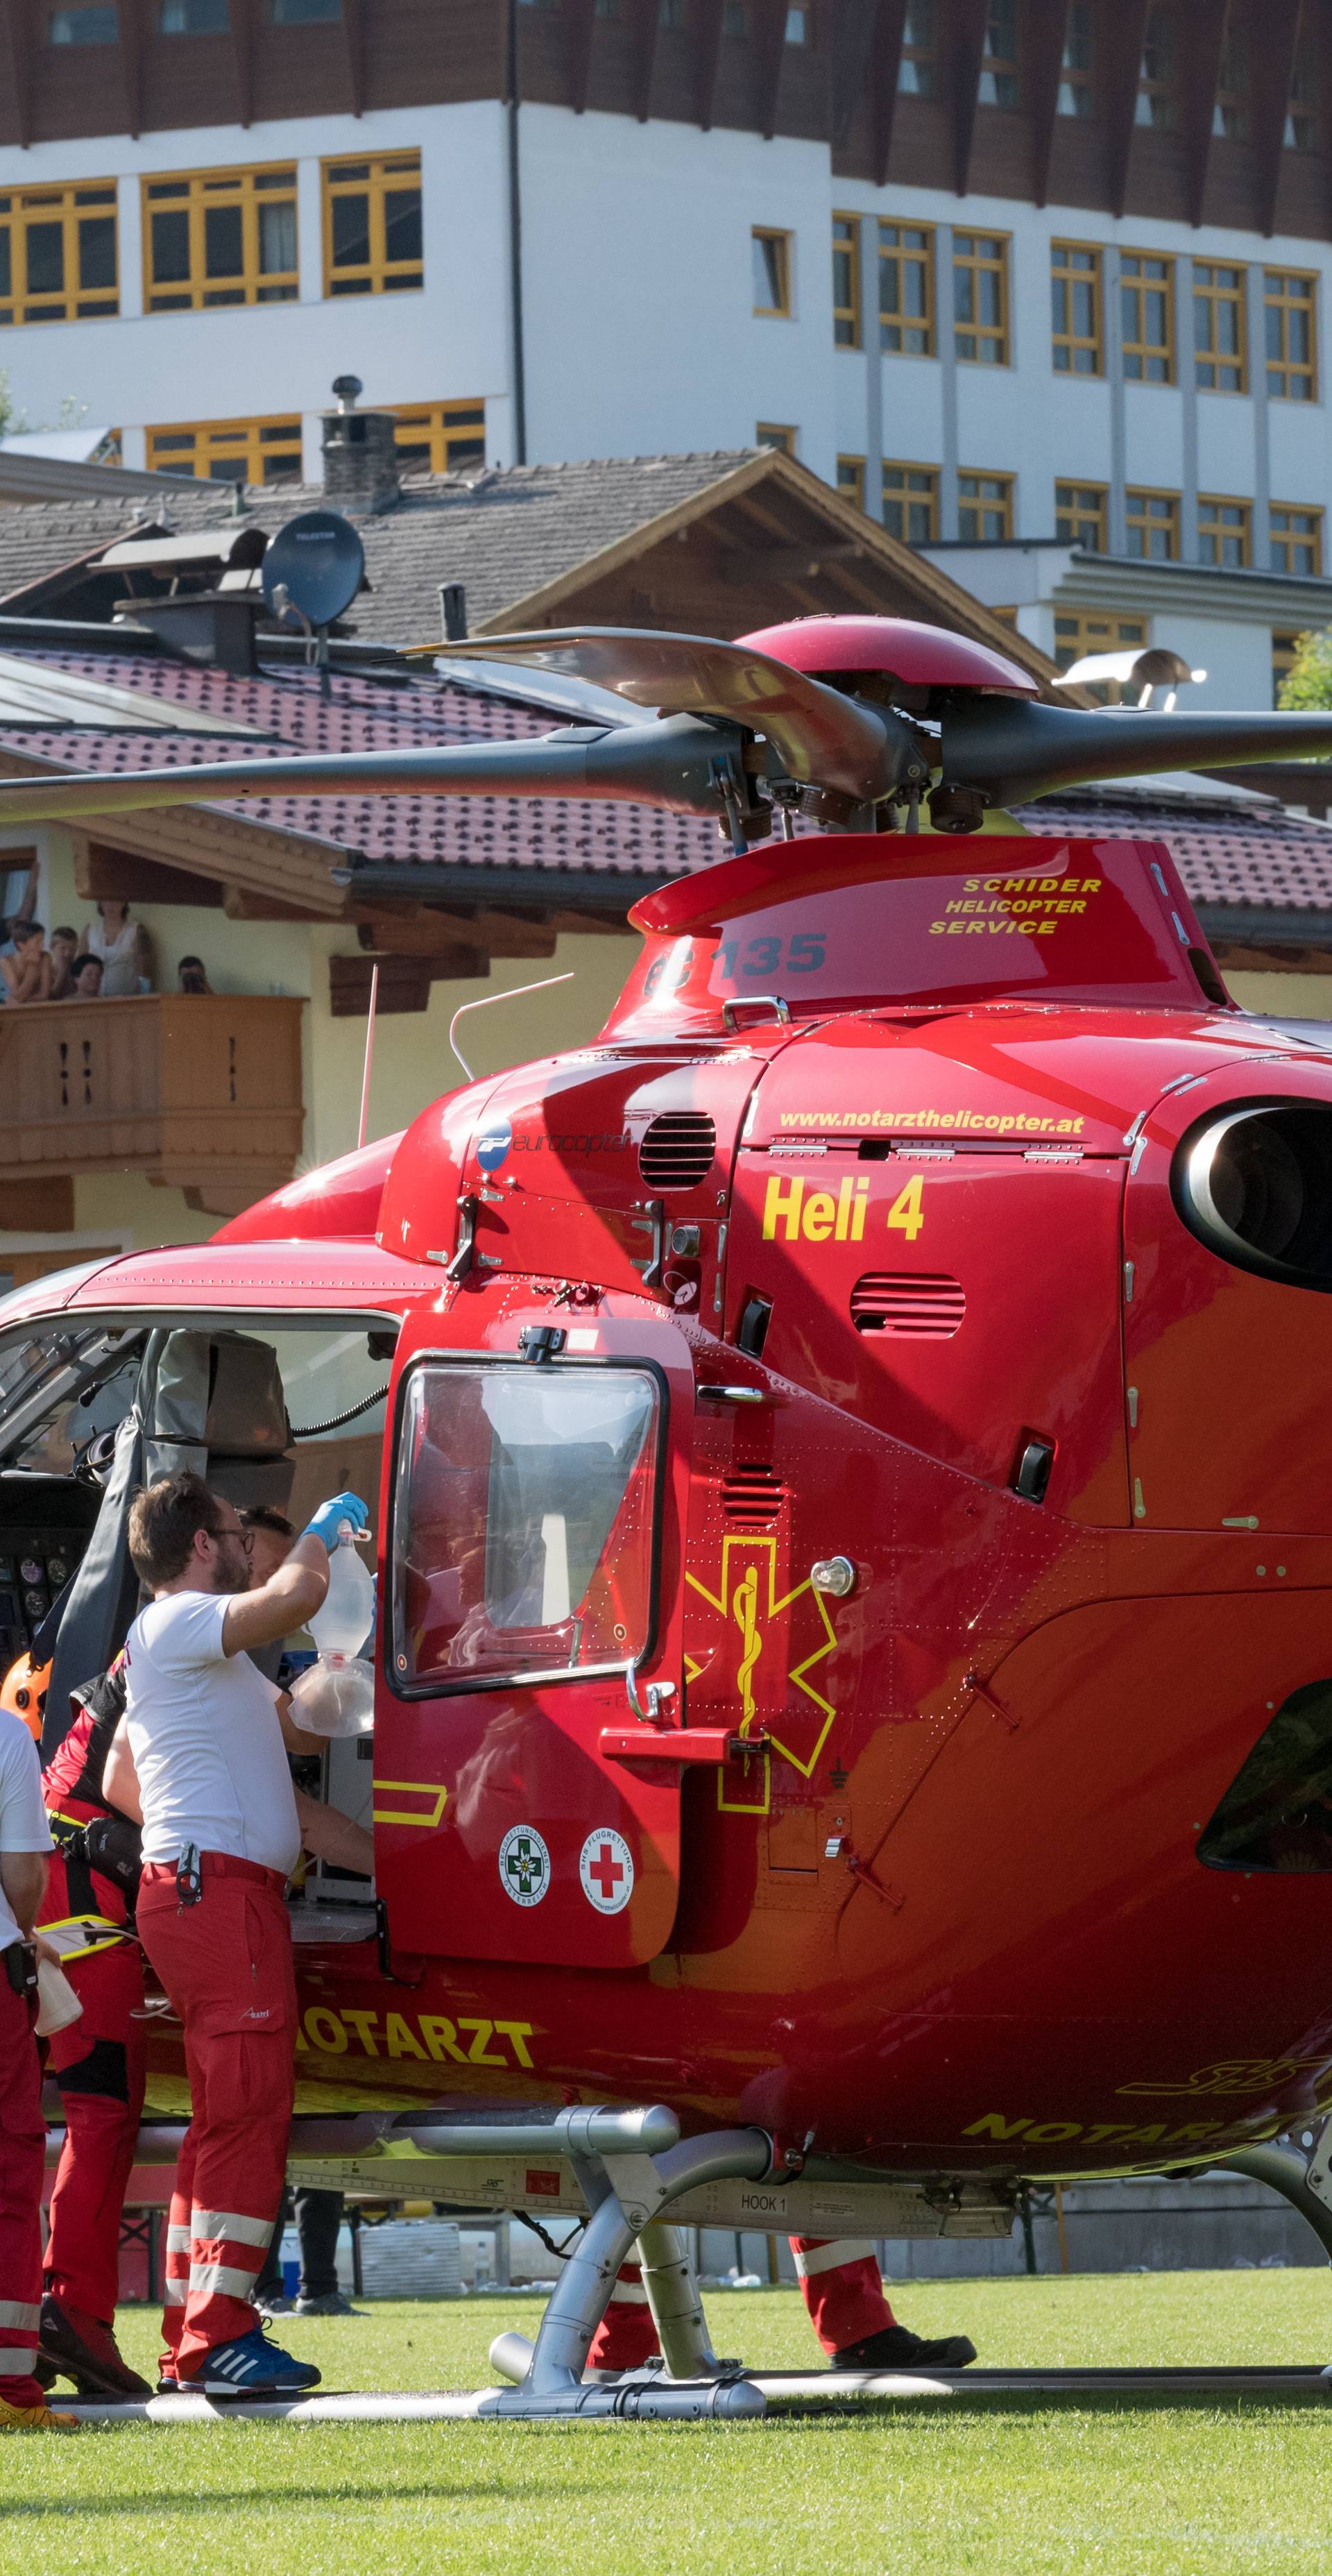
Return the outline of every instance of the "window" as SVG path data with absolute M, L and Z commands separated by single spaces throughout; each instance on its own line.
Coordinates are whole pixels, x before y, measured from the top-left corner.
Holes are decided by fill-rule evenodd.
M 936 35 L 935 0 L 909 0 L 906 9 L 898 76 L 898 88 L 901 93 L 924 98 L 934 97 L 936 84 Z
M 756 426 L 755 438 L 757 446 L 773 448 L 794 458 L 797 453 L 798 430 L 794 425 L 758 422 Z
M 159 31 L 165 35 L 189 35 L 229 31 L 229 0 L 160 0 Z
M 1299 632 L 1277 632 L 1272 633 L 1272 700 L 1274 708 L 1280 706 L 1282 689 L 1294 665 L 1301 640 Z
M 395 442 L 400 467 L 440 473 L 458 472 L 485 462 L 485 410 L 484 401 L 389 407 L 396 421 Z
M 1052 357 L 1054 371 L 1089 376 L 1102 373 L 1102 256 L 1099 249 L 1077 244 L 1056 242 L 1051 247 Z
M 325 290 L 329 297 L 420 289 L 423 284 L 423 242 L 420 152 L 407 152 L 323 165 Z
M 96 46 L 117 44 L 119 37 L 118 9 L 116 5 L 87 5 L 54 9 L 47 19 L 47 43 L 52 46 Z
M 294 300 L 298 291 L 297 258 L 296 173 L 289 167 L 192 173 L 142 182 L 145 208 L 145 303 L 148 311 L 174 311 Z
M 296 26 L 319 23 L 338 22 L 342 16 L 342 0 L 269 0 L 268 16 L 274 26 Z
M 1059 613 L 1054 619 L 1055 637 L 1054 659 L 1058 668 L 1064 672 L 1083 659 L 1127 648 L 1142 648 L 1147 642 L 1147 625 L 1142 619 L 1116 616 L 1111 614 Z M 1121 693 L 1117 682 L 1093 683 L 1093 694 L 1110 702 L 1118 702 Z
M 882 464 L 883 523 L 888 532 L 903 542 L 916 545 L 939 541 L 939 470 L 929 466 L 886 460 Z
M 935 264 L 933 228 L 880 221 L 878 231 L 880 348 L 898 354 L 933 356 L 935 352 L 934 280 Z
M 540 1674 L 551 1680 L 590 1670 L 625 1668 L 651 1644 L 655 1612 L 655 1501 L 661 1408 L 655 1375 L 636 1367 L 424 1364 L 409 1376 L 400 1428 L 393 1514 L 391 1672 L 396 1690 L 408 1696 Z
M 956 356 L 961 362 L 1004 365 L 1008 363 L 1007 237 L 960 231 L 954 233 L 954 304 Z
M 1289 1694 L 1271 1719 L 1198 1839 L 1196 1850 L 1198 1860 L 1211 1869 L 1269 1872 L 1325 1872 L 1332 1868 L 1332 1682 L 1319 1679 Z
M 1315 313 L 1318 280 L 1314 274 L 1265 271 L 1265 326 L 1268 393 L 1283 398 L 1308 401 L 1317 399 Z
M 1090 118 L 1094 107 L 1092 84 L 1092 40 L 1090 0 L 1070 0 L 1057 96 L 1057 114 L 1083 120 Z
M 26 189 L 0 192 L 0 325 L 60 321 L 117 314 L 119 307 L 115 184 L 110 182 L 77 187 Z
M 1131 488 L 1126 493 L 1127 550 L 1130 556 L 1145 560 L 1178 560 L 1179 553 L 1180 497 L 1177 493 Z
M 865 505 L 865 482 L 866 460 L 863 456 L 839 455 L 837 459 L 836 478 L 838 491 L 857 507 L 863 509 Z
M 1149 7 L 1140 64 L 1135 116 L 1136 124 L 1163 129 L 1173 128 L 1176 118 L 1174 29 L 1171 10 L 1162 4 Z
M 857 349 L 861 344 L 860 311 L 860 231 L 858 218 L 850 215 L 835 215 L 833 219 L 833 296 L 835 345 Z
M 1195 380 L 1200 389 L 1243 394 L 1246 388 L 1246 342 L 1244 305 L 1245 273 L 1242 267 L 1197 260 L 1193 269 Z
M 1198 500 L 1198 558 L 1201 563 L 1226 568 L 1243 568 L 1251 563 L 1252 506 L 1248 501 L 1231 497 L 1200 494 Z
M 785 45 L 806 48 L 813 44 L 813 9 L 809 0 L 793 0 L 793 4 L 787 7 L 784 31 Z
M 1056 537 L 1059 542 L 1071 544 L 1088 551 L 1103 553 L 1108 550 L 1108 487 L 1104 485 L 1056 481 L 1055 489 Z
M 1319 81 L 1312 33 L 1306 9 L 1302 14 L 1294 55 L 1283 137 L 1285 148 L 1303 152 L 1316 151 L 1320 145 L 1317 111 Z
M 1277 571 L 1302 577 L 1318 577 L 1322 571 L 1322 546 L 1323 512 L 1321 508 L 1273 503 L 1269 507 L 1269 546 L 1271 567 Z
M 989 0 L 978 90 L 978 103 L 1008 109 L 1016 109 L 1020 102 L 1018 38 L 1018 0 Z
M 1238 22 L 1233 1 L 1227 12 L 1218 64 L 1213 113 L 1213 133 L 1216 138 L 1245 144 L 1249 139 L 1249 78 L 1247 42 L 1244 27 Z
M 1174 380 L 1174 261 L 1158 254 L 1121 252 L 1121 336 L 1124 376 L 1127 380 L 1163 384 Z
M 1011 475 L 964 472 L 958 475 L 959 540 L 974 543 L 1000 542 L 1012 537 L 1014 479 Z
M 199 479 L 259 485 L 300 481 L 302 470 L 302 427 L 299 415 L 259 420 L 167 425 L 147 429 L 146 459 L 149 470 L 191 476 Z
M 754 315 L 775 318 L 789 318 L 791 313 L 791 236 L 787 232 L 755 227 L 751 233 L 753 304 Z

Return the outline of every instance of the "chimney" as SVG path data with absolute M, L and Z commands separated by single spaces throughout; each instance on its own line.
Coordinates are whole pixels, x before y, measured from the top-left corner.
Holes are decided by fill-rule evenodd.
M 340 376 L 331 387 L 338 400 L 338 411 L 323 415 L 324 488 L 329 505 L 374 513 L 392 509 L 401 497 L 395 438 L 396 423 L 389 413 L 356 411 L 356 401 L 362 390 L 361 381 L 353 376 Z

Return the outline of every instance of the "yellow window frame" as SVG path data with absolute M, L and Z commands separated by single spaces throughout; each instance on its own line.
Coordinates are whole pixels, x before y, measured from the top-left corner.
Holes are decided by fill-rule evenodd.
M 1058 668 L 1065 671 L 1084 658 L 1128 647 L 1142 649 L 1148 641 L 1146 621 L 1141 618 L 1121 616 L 1111 612 L 1066 611 L 1055 614 L 1053 657 Z M 1114 681 L 1091 684 L 1092 695 L 1116 703 L 1122 698 L 1122 689 Z
M 478 401 L 386 406 L 397 423 L 395 443 L 399 450 L 427 448 L 426 471 L 445 474 L 485 459 L 485 403 Z
M 1108 518 L 1109 486 L 1060 477 L 1055 484 L 1055 517 L 1057 541 L 1082 547 L 1086 550 L 1101 553 L 1108 552 Z M 1087 524 L 1094 529 L 1090 541 L 1080 533 Z
M 1126 381 L 1169 384 L 1175 381 L 1175 262 L 1171 254 L 1125 249 L 1120 257 L 1120 319 L 1124 372 Z M 1156 337 L 1148 328 L 1149 310 L 1156 298 L 1163 304 L 1164 336 Z
M 1267 389 L 1276 398 L 1309 401 L 1317 400 L 1317 292 L 1319 281 L 1316 274 L 1267 269 L 1264 277 Z M 1292 355 L 1292 342 L 1301 323 L 1304 327 L 1307 356 Z
M 1247 392 L 1247 355 L 1246 272 L 1243 263 L 1194 260 L 1193 276 L 1195 383 L 1200 390 L 1242 395 Z M 1228 312 L 1234 316 L 1234 347 L 1227 346 L 1221 325 L 1223 315 Z M 1206 324 L 1200 336 L 1199 322 Z
M 299 414 L 256 419 L 164 424 L 146 429 L 146 461 L 149 471 L 185 473 L 201 480 L 240 481 L 257 487 L 275 481 L 300 480 L 302 465 L 302 422 Z M 295 469 L 292 475 L 265 473 L 265 465 L 289 465 Z M 212 474 L 212 465 L 241 465 L 243 472 Z
M 936 243 L 934 226 L 880 219 L 878 227 L 878 296 L 880 349 L 895 355 L 933 357 L 936 353 Z
M 1086 377 L 1100 376 L 1104 373 L 1103 258 L 1099 245 L 1060 240 L 1051 243 L 1052 361 L 1055 372 Z M 1085 292 L 1089 304 L 1088 327 L 1079 327 L 1078 303 L 1080 290 Z
M 903 543 L 937 543 L 940 534 L 939 507 L 940 476 L 937 468 L 917 461 L 883 459 L 882 464 L 882 513 L 884 526 Z
M 751 258 L 762 245 L 764 267 L 770 273 L 775 301 L 759 302 L 759 264 L 754 263 L 753 312 L 757 318 L 792 318 L 792 236 L 789 230 L 765 225 L 751 226 Z
M 835 212 L 833 216 L 832 245 L 834 340 L 836 346 L 855 349 L 861 346 L 861 299 L 860 220 L 855 214 Z
M 1010 345 L 1009 300 L 1009 255 L 1011 236 L 986 229 L 953 232 L 954 351 L 959 363 L 1008 365 Z M 995 281 L 994 305 L 996 318 L 981 317 L 985 281 Z M 972 303 L 969 315 L 959 307 L 959 286 L 966 282 Z
M 1135 532 L 1147 540 L 1164 528 L 1169 539 L 1165 555 L 1153 552 L 1145 542 L 1135 559 L 1146 561 L 1178 560 L 1180 551 L 1180 528 L 1181 496 L 1179 492 L 1155 487 L 1130 487 L 1126 492 L 1126 531 L 1130 556 L 1135 554 L 1132 539 Z
M 1272 569 L 1305 578 L 1322 576 L 1324 512 L 1321 506 L 1312 504 L 1290 504 L 1274 501 L 1269 504 L 1269 558 Z M 1294 559 L 1306 549 L 1313 559 L 1307 566 Z
M 66 185 L 0 188 L 0 325 L 74 320 L 114 316 L 119 313 L 119 255 L 116 181 L 90 180 Z M 108 286 L 85 288 L 81 281 L 84 245 L 80 226 L 107 223 L 112 227 L 114 282 Z M 60 285 L 32 285 L 34 234 L 47 229 L 59 232 Z
M 863 511 L 865 504 L 866 458 L 862 455 L 839 454 L 836 461 L 836 488 L 842 496 Z
M 1014 474 L 983 469 L 964 469 L 958 475 L 959 541 L 966 543 L 1004 542 L 1013 538 Z M 981 522 L 994 516 L 1000 523 L 996 531 L 986 532 L 982 524 L 969 533 L 963 526 L 963 519 L 970 516 Z
M 144 313 L 223 309 L 298 299 L 297 177 L 294 163 L 277 164 L 146 175 L 141 179 Z M 208 215 L 222 210 L 239 212 L 241 243 L 240 267 L 209 272 Z M 155 276 L 155 219 L 184 216 L 186 228 L 186 274 L 182 278 Z M 291 209 L 292 258 L 279 267 L 262 267 L 262 211 Z
M 350 294 L 415 291 L 424 284 L 424 245 L 420 258 L 396 259 L 389 257 L 387 202 L 392 195 L 410 193 L 412 184 L 419 199 L 422 194 L 421 153 L 411 150 L 342 157 L 322 163 L 322 196 L 324 292 L 329 299 Z M 335 261 L 335 207 L 350 197 L 367 198 L 368 258 L 355 263 Z
M 1225 568 L 1245 568 L 1252 564 L 1252 503 L 1242 496 L 1201 494 L 1197 497 L 1199 562 Z
M 760 421 L 756 423 L 755 442 L 757 446 L 770 448 L 794 458 L 797 454 L 798 428 L 794 425 Z

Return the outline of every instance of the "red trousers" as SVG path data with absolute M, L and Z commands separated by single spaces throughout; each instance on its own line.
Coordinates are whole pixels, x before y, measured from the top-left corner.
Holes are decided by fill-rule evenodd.
M 0 2397 L 17 2408 L 45 2404 L 44 2393 L 33 2374 L 41 2290 L 41 2245 L 40 2216 L 46 2137 L 41 2111 L 41 2068 L 28 2004 L 13 1991 L 0 1964 Z
M 136 1915 L 142 1944 L 183 2026 L 193 2115 L 180 2154 L 169 2216 L 164 2334 L 169 2364 L 183 2381 L 196 2376 L 206 2351 L 249 2331 L 259 2322 L 252 2294 L 281 2202 L 294 2091 L 296 1995 L 290 1931 L 280 1874 L 228 1856 L 204 1853 L 201 1900 L 189 1908 L 179 1905 L 173 1864 L 146 1867 Z
M 49 2041 L 49 2059 L 61 2092 L 66 2131 L 50 2205 L 45 2284 L 60 2303 L 110 2324 L 116 2312 L 121 2219 L 144 2099 L 146 2055 L 142 1961 L 133 1939 L 64 1960 L 66 1971 L 83 2007 L 83 2017 Z M 48 1925 L 66 1919 L 72 1911 L 64 1861 L 54 1854 L 40 1920 Z M 115 1884 L 94 1873 L 92 1885 L 96 1910 L 114 1924 L 125 1921 L 124 1895 Z
M 790 2239 L 808 2313 L 825 2353 L 839 2352 L 894 2323 L 893 2312 L 885 2297 L 874 2249 L 867 2241 Z M 635 2369 L 656 2355 L 659 2348 L 657 2332 L 637 2262 L 622 2267 L 589 2355 L 589 2366 L 612 2371 Z

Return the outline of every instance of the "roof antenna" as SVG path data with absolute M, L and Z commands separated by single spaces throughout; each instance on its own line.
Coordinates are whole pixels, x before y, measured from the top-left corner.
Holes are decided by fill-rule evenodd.
M 379 981 L 379 961 L 377 957 L 372 964 L 368 1011 L 368 1018 L 359 1119 L 357 1151 L 365 1146 L 376 1022 Z
M 456 1010 L 450 1023 L 448 1038 L 449 1047 L 470 1082 L 474 1078 L 473 1070 L 467 1063 L 456 1043 L 454 1033 L 460 1018 L 468 1013 L 570 980 L 574 980 L 574 969 L 559 975 L 500 992 L 463 1005 Z

